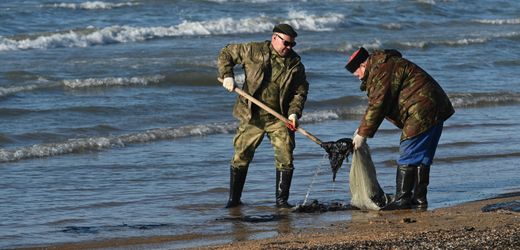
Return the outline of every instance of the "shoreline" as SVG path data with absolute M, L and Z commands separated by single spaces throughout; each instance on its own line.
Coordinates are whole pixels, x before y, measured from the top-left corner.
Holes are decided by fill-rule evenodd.
M 290 233 L 265 238 L 240 241 L 232 241 L 233 236 L 228 233 L 212 235 L 201 235 L 197 234 L 187 235 L 121 238 L 97 241 L 51 244 L 18 249 L 123 249 L 127 248 L 138 249 L 152 249 L 156 248 L 167 249 L 189 248 L 198 249 L 347 249 L 369 248 L 374 249 L 441 249 L 474 248 L 519 249 L 520 243 L 520 192 L 513 192 L 482 200 L 468 202 L 452 206 L 423 211 L 414 210 L 388 211 L 368 211 L 356 210 L 352 211 L 352 219 L 348 221 L 341 221 L 337 223 L 330 223 L 318 229 L 301 228 Z M 504 203 L 513 204 L 514 210 L 500 209 L 483 213 L 482 208 L 488 205 Z
M 407 210 L 393 211 L 361 211 L 353 212 L 352 221 L 330 225 L 326 228 L 312 232 L 280 236 L 267 239 L 240 242 L 216 246 L 209 246 L 204 249 L 321 249 L 461 249 L 488 249 L 520 249 L 520 213 L 501 209 L 483 213 L 482 208 L 489 205 L 515 202 L 515 209 L 520 208 L 520 192 L 499 195 L 494 198 L 468 202 L 454 206 L 435 209 L 430 211 Z

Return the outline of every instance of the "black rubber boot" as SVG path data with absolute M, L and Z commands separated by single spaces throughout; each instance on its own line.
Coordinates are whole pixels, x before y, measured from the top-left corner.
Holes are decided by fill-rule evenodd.
M 401 165 L 397 167 L 396 182 L 396 193 L 393 201 L 382 209 L 387 210 L 408 209 L 412 208 L 412 192 L 414 188 L 416 172 L 416 166 L 408 165 Z
M 430 166 L 422 165 L 422 164 L 417 167 L 417 169 L 415 183 L 414 197 L 412 203 L 418 208 L 427 208 L 428 204 L 427 199 L 427 188 L 429 184 L 429 178 Z
M 289 194 L 291 183 L 293 172 L 292 168 L 291 170 L 286 170 L 282 171 L 276 170 L 276 206 L 282 208 L 290 208 L 294 207 L 292 205 L 288 203 Z
M 247 168 L 237 168 L 231 167 L 230 170 L 230 180 L 229 199 L 226 208 L 229 208 L 238 206 L 242 204 L 241 200 L 241 196 L 245 181 L 247 173 Z

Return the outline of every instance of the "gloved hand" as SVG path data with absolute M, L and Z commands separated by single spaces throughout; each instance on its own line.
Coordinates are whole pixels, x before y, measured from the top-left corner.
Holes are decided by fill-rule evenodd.
M 366 137 L 364 137 L 358 134 L 357 131 L 356 132 L 353 138 L 352 137 L 352 141 L 354 148 L 354 150 L 357 150 L 366 144 Z
M 287 123 L 286 126 L 292 131 L 296 131 L 298 126 L 298 118 L 296 114 L 290 114 L 288 118 L 291 122 L 292 123 Z
M 224 88 L 226 88 L 229 92 L 233 92 L 234 88 L 237 87 L 237 86 L 233 77 L 225 77 L 222 83 Z

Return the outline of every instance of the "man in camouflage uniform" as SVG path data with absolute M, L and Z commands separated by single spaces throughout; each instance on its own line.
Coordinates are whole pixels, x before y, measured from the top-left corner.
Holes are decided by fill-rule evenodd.
M 295 147 L 294 131 L 301 116 L 307 96 L 309 85 L 307 81 L 304 67 L 299 56 L 292 49 L 296 44 L 295 39 L 297 34 L 291 26 L 286 24 L 279 24 L 274 27 L 271 41 L 255 42 L 240 44 L 229 44 L 222 49 L 218 58 L 218 66 L 219 76 L 223 81 L 223 85 L 229 92 L 233 91 L 236 86 L 234 79 L 233 67 L 238 64 L 242 65 L 245 75 L 245 81 L 242 89 L 279 113 L 287 117 L 292 123 L 286 124 L 260 108 L 242 96 L 238 96 L 232 113 L 240 122 L 234 138 L 234 155 L 231 162 L 230 175 L 230 189 L 227 207 L 234 207 L 242 204 L 240 200 L 249 165 L 253 158 L 256 149 L 260 144 L 266 133 L 274 149 L 276 172 L 276 206 L 281 207 L 292 207 L 288 202 L 289 193 L 293 172 L 293 151 Z
M 368 107 L 353 138 L 354 149 L 358 149 L 365 143 L 367 137 L 372 138 L 385 118 L 402 130 L 400 141 L 400 156 L 397 161 L 396 192 L 393 202 L 386 206 L 385 209 L 406 209 L 414 207 L 424 208 L 428 206 L 426 196 L 430 169 L 442 130 L 444 121 L 454 114 L 454 110 L 448 97 L 438 83 L 426 72 L 417 65 L 402 57 L 401 53 L 395 50 L 374 51 L 371 55 L 362 47 L 350 57 L 349 61 L 345 67 L 362 81 L 360 89 L 367 92 L 368 100 Z

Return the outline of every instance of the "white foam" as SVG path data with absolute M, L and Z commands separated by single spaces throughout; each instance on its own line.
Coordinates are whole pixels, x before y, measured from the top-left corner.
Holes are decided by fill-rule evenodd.
M 336 25 L 340 23 L 345 19 L 344 15 L 336 13 L 329 13 L 322 16 L 310 15 L 305 11 L 301 11 L 291 10 L 288 15 L 289 19 L 285 20 L 285 22 L 293 26 L 297 30 L 323 31 L 330 31 L 334 29 Z M 272 28 L 276 23 L 270 23 Z
M 58 87 L 63 86 L 74 89 L 82 88 L 95 87 L 127 86 L 146 86 L 150 84 L 155 84 L 160 82 L 166 78 L 162 75 L 151 75 L 151 76 L 121 77 L 92 78 L 80 79 L 76 79 L 64 80 L 60 82 L 52 82 L 46 79 L 40 77 L 37 81 L 41 84 L 33 84 L 24 86 L 8 87 L 0 87 L 0 97 L 3 97 L 23 92 L 35 91 L 41 89 Z
M 32 84 L 21 86 L 4 87 L 0 87 L 0 97 L 3 97 L 11 95 L 22 92 L 26 92 L 44 88 L 50 88 L 55 87 L 61 85 L 58 83 L 52 82 L 42 77 L 38 77 L 36 82 L 38 83 L 36 84 Z
M 108 9 L 125 7 L 129 7 L 139 5 L 139 3 L 126 2 L 124 3 L 113 3 L 98 1 L 86 1 L 88 2 L 78 3 L 56 3 L 52 5 L 51 6 L 51 7 L 56 8 L 63 8 L 76 10 L 77 9 L 91 10 Z
M 350 107 L 343 107 L 333 110 L 326 110 L 308 111 L 304 113 L 300 121 L 303 123 L 307 123 L 320 122 L 330 120 L 336 120 L 346 116 L 359 115 L 363 115 L 366 109 L 366 105 L 357 105 Z
M 264 3 L 277 2 L 280 0 L 243 0 L 240 2 L 253 3 Z M 228 0 L 208 0 L 209 2 L 224 3 L 231 2 Z M 233 2 L 235 2 L 234 0 Z
M 425 41 L 416 41 L 412 42 L 400 42 L 400 44 L 407 47 L 418 48 L 425 48 L 429 43 Z
M 355 44 L 348 43 L 343 45 L 339 48 L 339 51 L 354 51 L 358 49 L 359 47 L 363 47 L 369 50 L 373 50 L 380 49 L 384 46 L 382 44 L 379 40 L 375 40 L 375 41 L 371 43 Z
M 0 87 L 0 97 L 2 97 L 18 93 L 20 92 L 29 91 L 40 88 L 40 86 L 38 85 L 29 85 L 25 86 L 15 87 L 11 87 L 3 88 L 5 87 Z
M 394 30 L 398 30 L 402 28 L 402 25 L 398 23 L 383 23 L 385 24 L 381 24 L 381 26 L 387 29 Z
M 450 40 L 446 41 L 440 42 L 441 44 L 445 44 L 453 46 L 454 45 L 462 45 L 479 44 L 484 43 L 490 40 L 491 39 L 484 37 L 480 37 L 482 38 L 467 38 L 449 41 Z
M 302 123 L 306 123 L 319 122 L 327 120 L 334 120 L 339 119 L 339 115 L 337 112 L 330 110 L 326 110 L 324 111 L 317 111 L 305 112 L 300 120 Z
M 151 83 L 157 83 L 166 78 L 165 76 L 159 75 L 153 75 L 155 76 L 132 77 L 128 78 L 120 77 L 94 78 L 80 79 L 67 80 L 63 80 L 64 85 L 69 88 L 77 88 L 98 87 L 121 86 L 140 85 L 145 86 Z
M 457 94 L 450 94 L 449 97 L 454 107 L 482 106 L 491 105 L 496 105 L 502 103 L 516 103 L 520 102 L 520 93 L 459 93 Z
M 44 49 L 66 47 L 84 47 L 111 44 L 143 41 L 158 38 L 184 36 L 207 35 L 218 35 L 242 33 L 254 33 L 267 32 L 271 31 L 273 26 L 281 20 L 262 15 L 258 17 L 235 19 L 228 17 L 215 20 L 190 22 L 191 21 L 184 21 L 177 25 L 166 27 L 144 27 L 122 26 L 113 26 L 97 29 L 91 27 L 81 30 L 72 30 L 65 32 L 57 32 L 36 36 L 36 38 L 14 39 L 4 37 L 0 37 L 0 51 L 6 51 L 36 49 Z M 332 13 L 323 16 L 309 15 L 303 11 L 290 11 L 288 15 L 289 19 L 282 21 L 290 24 L 300 30 L 321 31 L 330 30 L 344 19 L 344 15 Z
M 414 42 L 408 41 L 398 42 L 401 46 L 420 48 L 424 48 L 430 45 L 438 45 L 459 46 L 476 44 L 480 44 L 488 42 L 494 39 L 501 38 L 509 38 L 516 37 L 520 36 L 520 32 L 507 32 L 505 33 L 500 33 L 484 35 L 479 35 L 478 37 L 464 38 L 452 40 L 430 41 L 412 41 Z
M 508 24 L 506 25 L 515 24 L 520 24 L 520 18 L 513 18 L 511 19 L 479 19 L 473 20 L 476 22 L 486 24 L 501 25 Z
M 415 0 L 419 3 L 427 4 L 431 5 L 435 5 L 436 4 L 435 0 Z
M 0 149 L 0 162 L 9 162 L 27 159 L 45 157 L 88 151 L 96 151 L 116 147 L 124 147 L 129 144 L 149 142 L 159 140 L 165 140 L 193 136 L 202 136 L 219 133 L 228 133 L 232 131 L 236 128 L 236 124 L 232 123 L 223 123 L 219 124 L 199 125 L 191 125 L 178 128 L 162 128 L 149 130 L 141 132 L 111 137 L 106 137 L 84 138 L 73 139 L 60 143 L 54 143 L 40 144 L 14 149 Z

